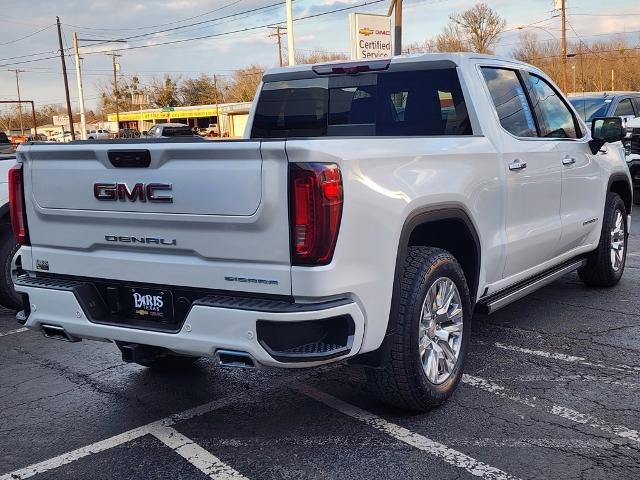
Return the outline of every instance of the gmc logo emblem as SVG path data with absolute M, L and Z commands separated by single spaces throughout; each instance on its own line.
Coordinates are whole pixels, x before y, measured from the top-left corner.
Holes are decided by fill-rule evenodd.
M 170 195 L 162 195 L 157 192 L 172 191 L 172 184 L 158 183 L 150 183 L 145 185 L 144 183 L 137 183 L 131 188 L 125 183 L 95 183 L 93 188 L 95 199 L 102 201 L 129 201 L 134 202 L 138 201 L 142 202 L 169 203 L 173 203 L 173 197 Z

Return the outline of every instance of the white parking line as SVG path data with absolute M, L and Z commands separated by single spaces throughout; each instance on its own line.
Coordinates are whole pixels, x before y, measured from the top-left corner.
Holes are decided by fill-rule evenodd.
M 613 365 L 608 365 L 589 361 L 583 357 L 569 355 L 561 353 L 530 349 L 511 345 L 507 345 L 496 341 L 493 345 L 497 348 L 550 359 L 563 361 L 569 363 L 574 363 L 586 366 L 622 372 L 630 372 L 628 371 L 640 372 L 640 367 L 624 365 L 625 364 Z
M 501 376 L 501 381 L 512 381 L 528 383 L 536 382 L 568 383 L 577 381 L 590 382 L 597 384 L 602 384 L 611 385 L 633 389 L 640 389 L 640 383 L 614 380 L 604 376 L 582 375 L 577 374 L 573 375 L 529 374 L 531 375 Z
M 561 417 L 576 423 L 587 425 L 613 435 L 640 443 L 640 432 L 621 425 L 612 424 L 596 418 L 590 415 L 581 413 L 563 406 L 548 403 L 541 399 L 535 397 L 523 396 L 510 393 L 505 387 L 485 379 L 465 374 L 461 381 L 466 384 L 507 399 L 534 408 L 540 408 L 550 414 Z
M 217 409 L 236 404 L 243 400 L 254 398 L 254 392 L 242 392 L 207 403 L 169 416 L 162 419 L 111 437 L 95 443 L 29 466 L 1 475 L 0 480 L 22 480 L 57 468 L 89 455 L 113 448 L 148 434 L 152 434 L 159 427 L 169 427 L 180 421 L 186 420 L 209 413 Z M 309 374 L 304 375 L 284 377 L 271 383 L 271 389 L 276 389 L 284 385 L 307 378 Z M 327 366 L 324 370 L 328 370 L 336 366 Z
M 467 455 L 400 426 L 387 421 L 369 412 L 307 385 L 297 384 L 294 389 L 344 414 L 362 422 L 398 440 L 430 454 L 453 466 L 464 469 L 475 476 L 492 480 L 511 480 L 516 478 L 501 470 L 479 461 Z
M 28 331 L 28 328 L 21 327 L 23 328 L 20 328 L 12 330 L 5 332 L 4 333 L 0 332 L 0 337 L 3 337 Z
M 187 437 L 183 435 L 173 428 L 164 426 L 157 425 L 149 428 L 148 432 L 169 447 L 206 475 L 213 479 L 222 480 L 247 480 L 247 478 Z
M 0 480 L 11 480 L 26 479 L 38 474 L 44 473 L 75 461 L 87 456 L 107 450 L 148 434 L 144 426 L 140 428 L 134 429 L 93 444 L 71 451 L 50 459 L 0 476 Z

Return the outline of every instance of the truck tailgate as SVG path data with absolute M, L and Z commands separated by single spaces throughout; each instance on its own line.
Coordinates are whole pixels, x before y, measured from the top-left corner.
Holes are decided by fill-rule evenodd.
M 290 295 L 291 294 L 287 186 L 287 161 L 283 142 L 237 141 L 177 142 L 155 142 L 75 144 L 63 145 L 32 145 L 23 147 L 18 154 L 23 161 L 27 217 L 31 246 L 30 261 L 32 270 L 70 275 L 214 289 Z

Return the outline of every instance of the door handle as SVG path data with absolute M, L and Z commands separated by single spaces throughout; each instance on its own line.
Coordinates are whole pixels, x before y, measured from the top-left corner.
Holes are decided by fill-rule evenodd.
M 576 163 L 576 159 L 572 157 L 566 156 L 562 161 L 563 165 L 568 166 Z
M 519 171 L 524 169 L 528 166 L 527 165 L 526 161 L 523 161 L 519 159 L 513 159 L 509 164 L 509 170 L 514 171 Z

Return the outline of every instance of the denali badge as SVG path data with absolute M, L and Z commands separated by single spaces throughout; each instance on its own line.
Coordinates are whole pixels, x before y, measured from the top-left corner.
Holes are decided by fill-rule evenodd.
M 164 183 L 150 183 L 145 185 L 144 183 L 137 183 L 130 189 L 126 183 L 95 183 L 93 189 L 95 198 L 102 201 L 115 201 L 117 200 L 124 201 L 128 200 L 132 202 L 138 201 L 142 202 L 169 203 L 173 203 L 173 197 L 170 195 L 159 195 L 158 191 L 172 191 L 172 184 Z
M 109 242 L 127 243 L 138 244 L 136 243 L 146 244 L 167 245 L 176 246 L 177 244 L 176 239 L 168 239 L 152 237 L 121 236 L 111 235 L 106 235 L 105 240 Z
M 224 279 L 229 282 L 250 283 L 268 285 L 277 285 L 280 283 L 276 280 L 260 279 L 240 277 L 230 276 L 225 276 Z

